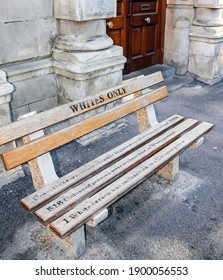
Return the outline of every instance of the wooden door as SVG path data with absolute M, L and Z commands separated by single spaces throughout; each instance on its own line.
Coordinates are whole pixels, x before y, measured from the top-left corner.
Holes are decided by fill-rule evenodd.
M 107 27 L 108 35 L 114 40 L 114 44 L 117 45 L 123 46 L 124 50 L 124 54 L 127 58 L 127 61 L 124 72 L 127 73 L 151 66 L 158 63 L 163 64 L 164 32 L 165 20 L 166 0 L 117 0 L 117 18 L 109 19 L 107 22 Z
M 123 52 L 125 57 L 127 54 L 127 47 L 126 43 L 127 31 L 127 4 L 128 0 L 117 0 L 117 17 L 115 18 L 111 18 L 107 20 L 107 34 L 113 39 L 114 43 L 114 45 L 118 45 L 123 47 Z

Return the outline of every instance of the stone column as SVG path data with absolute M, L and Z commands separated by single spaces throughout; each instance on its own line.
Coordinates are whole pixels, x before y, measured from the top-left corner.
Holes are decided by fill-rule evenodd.
M 116 17 L 116 0 L 54 0 L 55 16 L 57 20 L 59 35 L 54 42 L 53 57 L 53 64 L 54 70 L 57 75 L 59 89 L 58 98 L 59 104 L 63 104 L 75 100 L 84 98 L 90 95 L 94 95 L 103 90 L 114 87 L 122 83 L 122 70 L 127 59 L 123 55 L 123 48 L 118 46 L 113 46 L 113 41 L 106 33 L 106 18 Z M 78 140 L 82 145 L 86 145 L 91 142 L 122 128 L 125 123 L 120 119 L 116 124 L 111 125 L 85 136 Z
M 195 0 L 196 14 L 195 20 L 193 22 L 193 26 L 191 27 L 190 40 L 191 40 L 189 58 L 189 71 L 197 76 L 197 79 L 201 81 L 211 85 L 219 81 L 223 78 L 223 20 L 222 16 L 223 2 L 222 0 Z
M 1 127 L 10 123 L 11 121 L 11 116 L 10 107 L 9 105 L 11 101 L 11 94 L 14 90 L 13 86 L 9 83 L 6 80 L 6 74 L 1 69 L 0 71 L 0 127 Z M 11 171 L 6 172 L 3 166 L 1 160 L 0 162 L 0 187 L 3 185 L 8 183 L 24 175 L 21 169 L 22 168 L 17 168 Z M 5 147 L 1 146 L 3 147 L 0 147 L 0 153 L 5 150 Z M 8 144 L 6 145 L 10 145 L 12 144 Z
M 54 43 L 53 57 L 54 61 L 53 64 L 55 71 L 58 76 L 59 90 L 59 102 L 63 103 L 95 94 L 102 90 L 119 85 L 122 81 L 122 70 L 126 60 L 123 54 L 122 48 L 117 46 L 113 46 L 113 42 L 111 38 L 106 35 L 106 18 L 108 18 L 116 16 L 116 0 L 54 0 L 55 16 L 58 22 L 59 34 Z
M 189 51 L 190 41 L 189 36 L 190 28 L 193 22 L 194 16 L 194 0 L 167 0 L 166 19 L 165 36 L 164 63 L 175 66 L 177 75 L 183 75 L 187 72 L 188 68 Z

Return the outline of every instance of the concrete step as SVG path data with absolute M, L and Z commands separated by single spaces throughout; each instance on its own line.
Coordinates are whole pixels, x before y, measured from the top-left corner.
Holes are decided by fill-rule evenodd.
M 175 67 L 164 64 L 157 64 L 143 69 L 132 72 L 128 74 L 124 74 L 123 77 L 124 80 L 135 77 L 141 75 L 148 75 L 154 73 L 158 71 L 161 71 L 163 75 L 164 79 L 168 79 L 176 75 L 176 71 Z
M 175 67 L 164 64 L 157 64 L 153 66 L 152 66 L 123 75 L 123 80 L 129 79 L 138 76 L 143 75 L 147 75 L 160 71 L 162 72 L 165 82 L 166 85 L 169 93 L 182 87 L 185 86 L 189 85 L 194 82 L 194 77 L 190 75 L 187 73 L 186 75 L 182 76 L 176 75 L 176 71 Z

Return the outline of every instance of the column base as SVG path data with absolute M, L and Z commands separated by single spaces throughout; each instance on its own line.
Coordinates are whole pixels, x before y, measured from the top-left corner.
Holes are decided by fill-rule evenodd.
M 188 70 L 189 72 L 196 75 L 197 79 L 198 80 L 210 85 L 214 84 L 218 82 L 222 79 L 223 73 L 223 27 L 209 27 L 193 26 L 191 30 L 190 37 L 191 42 L 190 43 L 190 48 Z
M 61 104 L 96 94 L 101 91 L 121 84 L 122 80 L 122 70 L 127 59 L 122 54 L 123 51 L 121 47 L 113 46 L 108 49 L 89 52 L 66 52 L 59 50 L 54 50 L 53 55 L 54 60 L 53 65 L 55 73 L 58 75 L 59 91 L 59 101 Z

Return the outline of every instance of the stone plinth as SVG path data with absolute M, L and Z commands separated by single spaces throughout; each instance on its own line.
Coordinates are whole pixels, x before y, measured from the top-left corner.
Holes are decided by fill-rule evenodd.
M 220 81 L 223 77 L 223 22 L 222 13 L 223 1 L 213 0 L 208 1 L 204 0 L 196 0 L 195 2 L 196 10 L 196 15 L 191 28 L 190 35 L 190 45 L 189 58 L 188 71 L 196 75 L 197 79 L 203 82 L 211 85 L 215 83 Z
M 212 85 L 220 81 L 223 77 L 223 27 L 209 27 L 193 26 L 191 30 L 190 37 L 191 39 L 188 70 L 192 73 L 196 75 L 197 79 L 205 83 Z
M 54 65 L 55 72 L 58 76 L 58 80 L 60 85 L 59 99 L 60 103 L 64 103 L 90 95 L 95 94 L 105 89 L 121 84 L 122 80 L 122 70 L 125 59 L 122 55 L 122 48 L 117 46 L 112 46 L 112 47 L 101 51 L 81 52 L 64 52 L 60 50 L 55 50 L 53 56 L 55 60 L 53 65 Z
M 194 1 L 183 1 L 179 0 L 171 1 L 167 1 L 168 5 L 166 11 L 166 19 L 164 51 L 164 63 L 175 66 L 177 74 L 182 75 L 186 73 L 188 69 L 187 69 L 189 53 L 189 49 L 190 41 L 189 37 L 190 27 L 192 25 L 194 17 Z
M 122 82 L 122 70 L 126 60 L 120 47 L 114 46 L 111 38 L 106 35 L 106 23 L 105 18 L 116 16 L 116 0 L 55 0 L 55 16 L 58 21 L 59 35 L 54 42 L 53 59 L 54 72 L 58 75 L 59 89 L 59 99 L 61 103 L 81 98 L 90 95 L 95 94 L 102 90 L 118 85 Z
M 11 114 L 9 104 L 11 101 L 11 94 L 14 90 L 14 87 L 6 81 L 6 73 L 0 70 L 0 127 L 1 127 L 10 123 L 11 121 Z M 7 172 L 5 171 L 1 161 L 0 162 L 0 187 L 3 185 L 8 183 L 24 175 L 21 169 L 22 168 L 17 168 L 11 171 Z M 0 147 L 0 153 L 1 153 L 7 149 L 7 147 Z M 10 145 L 12 144 L 8 144 L 6 145 Z

